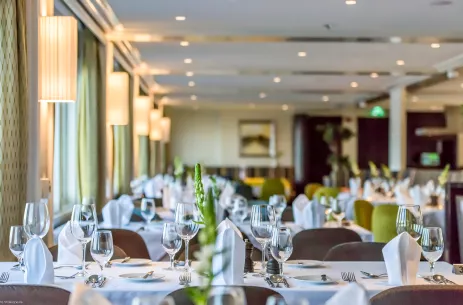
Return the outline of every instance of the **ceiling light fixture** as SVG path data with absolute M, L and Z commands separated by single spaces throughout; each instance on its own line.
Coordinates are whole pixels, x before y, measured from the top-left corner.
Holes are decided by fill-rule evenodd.
M 190 87 L 194 87 L 195 86 L 195 82 L 194 81 L 190 81 L 189 83 L 188 81 L 188 86 Z
M 194 72 L 190 71 L 188 71 L 187 73 L 186 71 L 186 76 L 189 77 L 190 77 L 194 76 Z
M 281 78 L 280 77 L 276 77 L 272 80 L 276 83 L 280 83 L 281 82 Z
M 188 59 L 184 59 L 184 63 L 187 64 L 191 64 L 192 63 L 192 59 L 190 58 L 186 58 Z
M 176 16 L 175 19 L 177 21 L 185 21 L 186 19 L 186 17 L 184 16 Z
M 283 104 L 282 106 L 282 110 L 285 111 L 287 111 L 289 108 L 287 104 Z
M 357 3 L 356 0 L 346 0 L 345 3 L 347 5 L 355 5 Z
M 298 52 L 298 56 L 301 57 L 306 57 L 307 53 L 306 55 L 306 52 Z
M 440 48 L 440 44 L 438 43 L 432 43 L 431 46 L 431 48 L 438 49 L 436 48 Z
M 189 42 L 187 41 L 182 41 L 181 40 L 180 45 L 184 47 L 189 46 Z
M 323 96 L 322 98 L 323 102 L 328 102 L 329 100 L 329 96 Z
M 359 107 L 361 108 L 365 108 L 367 105 L 365 101 L 360 101 L 358 104 Z
M 405 63 L 403 60 L 397 60 L 396 63 L 398 66 L 402 66 L 406 64 Z
M 197 100 L 197 96 L 195 95 L 191 95 L 190 99 L 191 97 L 191 100 L 196 101 Z
M 263 92 L 262 91 L 259 95 L 259 98 L 263 99 L 267 97 L 267 95 Z
M 373 78 L 377 78 L 380 76 L 376 73 L 374 72 L 370 74 L 370 77 Z
M 357 88 L 358 87 L 358 83 L 356 82 L 351 82 L 350 86 L 353 88 Z

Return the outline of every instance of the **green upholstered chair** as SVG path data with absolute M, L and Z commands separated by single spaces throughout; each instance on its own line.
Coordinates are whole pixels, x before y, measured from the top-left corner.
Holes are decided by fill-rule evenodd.
M 374 207 L 373 206 L 369 201 L 363 200 L 356 200 L 354 203 L 354 222 L 358 225 L 370 231 L 371 231 L 372 215 Z
M 331 197 L 335 198 L 337 197 L 339 193 L 339 189 L 338 188 L 328 187 L 319 187 L 315 192 L 313 196 L 315 198 L 319 201 L 321 197 Z
M 276 178 L 271 178 L 265 180 L 262 186 L 261 196 L 260 200 L 263 200 L 268 201 L 271 195 L 285 195 L 285 190 L 284 185 L 281 180 L 282 179 Z
M 309 200 L 312 200 L 313 197 L 315 192 L 320 188 L 323 187 L 321 184 L 317 183 L 310 183 L 306 185 L 304 191 L 305 195 L 307 196 Z
M 387 204 L 383 205 L 380 205 L 374 208 L 372 215 L 372 231 L 374 238 L 374 242 L 380 242 L 387 243 L 392 239 L 397 236 L 396 227 L 396 219 L 398 211 L 398 205 L 392 204 Z

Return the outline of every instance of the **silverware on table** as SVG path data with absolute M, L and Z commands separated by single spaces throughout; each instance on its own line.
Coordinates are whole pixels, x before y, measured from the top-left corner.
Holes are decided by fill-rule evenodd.
M 280 283 L 283 283 L 284 282 L 283 277 L 277 274 L 271 274 L 269 278 L 271 282 L 277 285 L 276 289 L 277 288 L 280 288 Z
M 154 272 L 155 271 L 150 271 L 148 272 L 141 278 L 146 279 L 151 276 Z
M 70 276 L 62 276 L 56 275 L 54 276 L 60 279 L 73 279 L 75 278 L 77 274 L 79 274 L 78 272 Z
M 9 278 L 9 275 L 11 275 L 7 272 L 3 272 L 0 276 L 0 283 L 7 283 Z
M 179 284 L 182 285 L 188 286 L 191 282 L 191 273 L 189 272 L 183 272 L 179 277 Z
M 290 286 L 286 278 L 284 276 L 283 278 L 283 284 L 284 284 L 286 288 L 290 288 Z
M 356 280 L 354 272 L 341 272 L 341 276 L 342 280 L 350 283 L 352 282 L 356 282 Z
M 74 268 L 80 270 L 82 270 L 82 266 L 80 265 L 61 265 L 54 267 L 55 271 L 56 269 L 67 268 Z M 88 266 L 92 263 L 89 263 L 85 264 L 85 269 L 88 269 Z
M 449 280 L 445 277 L 444 276 L 439 274 L 436 274 L 432 276 L 432 278 L 434 281 L 442 283 L 446 285 L 449 284 L 458 285 L 454 282 Z
M 98 288 L 102 288 L 103 287 L 107 280 L 107 278 L 105 277 L 103 278 L 102 278 L 100 283 L 98 284 Z
M 383 277 L 387 277 L 387 273 L 377 274 L 375 274 L 363 271 L 359 271 L 368 278 L 375 279 L 377 279 Z
M 125 263 L 129 261 L 131 258 L 132 257 L 125 257 L 121 262 L 121 263 Z
M 271 288 L 275 288 L 275 286 L 271 280 L 267 277 L 264 278 L 264 279 Z

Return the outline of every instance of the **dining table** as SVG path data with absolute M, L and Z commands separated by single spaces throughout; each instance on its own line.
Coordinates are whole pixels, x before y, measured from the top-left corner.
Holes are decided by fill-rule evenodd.
M 301 300 L 308 300 L 311 305 L 322 305 L 337 292 L 349 283 L 341 279 L 341 272 L 353 272 L 357 282 L 364 286 L 370 297 L 395 286 L 389 284 L 387 278 L 372 279 L 363 277 L 361 271 L 378 274 L 387 272 L 384 262 L 319 262 L 319 266 L 307 268 L 295 264 L 291 265 L 285 264 L 283 270 L 289 284 L 289 288 L 271 288 L 262 278 L 248 274 L 244 276 L 244 285 L 265 287 L 276 291 L 282 295 L 288 304 L 302 304 Z M 176 270 L 170 271 L 162 270 L 170 264 L 166 262 L 152 262 L 145 266 L 127 267 L 112 266 L 103 270 L 103 275 L 108 279 L 103 287 L 94 289 L 105 297 L 114 305 L 131 305 L 133 299 L 137 297 L 160 300 L 173 291 L 183 288 L 179 283 L 179 277 L 183 271 Z M 463 276 L 452 274 L 452 265 L 445 262 L 436 262 L 436 273 L 440 274 L 459 285 L 463 285 Z M 10 272 L 9 281 L 5 284 L 24 284 L 24 272 L 10 270 L 14 263 L 10 262 L 0 262 L 0 272 Z M 155 275 L 160 275 L 164 278 L 155 281 L 137 282 L 119 277 L 128 273 L 139 273 L 144 274 L 153 270 Z M 72 292 L 77 283 L 83 283 L 83 278 L 62 279 L 55 277 L 55 282 L 52 286 L 59 287 Z M 298 280 L 294 277 L 310 275 L 316 277 L 323 275 L 334 281 L 329 284 L 319 284 Z M 72 268 L 55 269 L 55 276 L 59 275 L 66 276 L 74 274 L 76 270 Z M 429 263 L 420 261 L 418 274 L 429 274 Z M 95 262 L 88 266 L 88 274 L 98 274 L 100 269 Z M 200 279 L 198 274 L 193 271 L 191 286 L 197 285 Z M 416 285 L 438 285 L 428 283 L 417 275 Z M 258 263 L 254 271 L 259 271 Z M 191 265 L 194 271 L 196 262 Z

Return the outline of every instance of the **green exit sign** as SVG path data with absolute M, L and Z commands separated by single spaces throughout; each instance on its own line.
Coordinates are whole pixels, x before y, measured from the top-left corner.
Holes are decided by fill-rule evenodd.
M 386 113 L 384 109 L 380 106 L 374 106 L 370 111 L 370 116 L 373 117 L 378 118 L 382 118 L 386 116 Z

